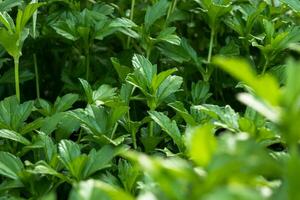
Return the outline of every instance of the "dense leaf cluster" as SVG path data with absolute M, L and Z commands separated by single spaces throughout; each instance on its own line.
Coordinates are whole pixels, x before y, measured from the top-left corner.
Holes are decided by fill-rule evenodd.
M 300 154 L 299 150 L 300 130 L 300 63 L 297 59 L 300 52 L 300 2 L 296 0 L 114 0 L 107 1 L 92 0 L 0 0 L 0 199 L 31 199 L 126 200 L 245 199 L 249 200 L 266 199 L 300 199 Z

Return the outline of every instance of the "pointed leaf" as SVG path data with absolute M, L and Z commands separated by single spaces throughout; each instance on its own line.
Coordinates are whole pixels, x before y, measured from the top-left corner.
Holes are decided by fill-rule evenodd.
M 182 153 L 184 151 L 185 147 L 182 137 L 177 125 L 176 121 L 173 120 L 173 121 L 168 118 L 165 114 L 155 111 L 150 111 L 148 112 L 150 116 L 156 123 L 160 125 L 163 130 L 172 138 Z
M 151 25 L 157 20 L 166 14 L 166 13 L 168 6 L 168 1 L 166 0 L 160 0 L 152 6 L 147 8 L 147 9 L 144 21 L 146 29 L 148 30 Z
M 30 145 L 30 141 L 28 140 L 20 134 L 14 131 L 5 129 L 0 129 L 0 138 L 3 138 L 15 141 L 21 143 L 25 145 Z
M 11 154 L 11 153 L 0 151 L 0 174 L 9 178 L 14 179 L 19 179 L 19 175 L 20 173 L 24 168 L 23 164 L 19 158 Z

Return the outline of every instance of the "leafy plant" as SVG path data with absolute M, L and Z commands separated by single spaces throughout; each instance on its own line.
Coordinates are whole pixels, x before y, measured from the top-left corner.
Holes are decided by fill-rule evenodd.
M 175 0 L 129 1 L 122 0 L 98 1 L 71 0 L 27 1 L 0 0 L 0 199 L 136 199 L 140 200 L 227 199 L 300 199 L 298 170 L 300 166 L 299 141 L 300 100 L 299 67 L 299 2 L 294 0 L 244 0 L 240 1 L 210 0 L 179 1 Z M 9 96 L 14 92 L 13 82 L 16 82 L 16 96 Z M 19 72 L 19 61 L 22 54 L 22 67 Z M 15 62 L 15 70 L 9 66 Z M 22 82 L 22 91 L 18 90 Z M 32 25 L 27 26 L 32 18 Z
M 9 14 L 5 11 L 1 11 L 0 20 L 4 27 L 1 27 L 0 32 L 1 37 L 0 43 L 13 58 L 15 67 L 15 83 L 16 95 L 19 102 L 20 100 L 19 76 L 19 60 L 22 54 L 22 48 L 25 40 L 29 34 L 29 29 L 25 27 L 27 23 L 31 17 L 39 7 L 43 5 L 42 3 L 33 3 L 27 5 L 23 10 L 19 9 L 15 23 Z M 16 3 L 11 5 L 17 5 Z M 16 42 L 10 42 L 14 40 Z

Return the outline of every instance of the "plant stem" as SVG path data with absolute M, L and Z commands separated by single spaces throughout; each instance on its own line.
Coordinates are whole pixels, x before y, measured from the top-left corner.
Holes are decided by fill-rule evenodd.
M 266 58 L 266 61 L 263 67 L 262 74 L 265 74 L 267 67 L 268 69 L 269 64 L 269 60 L 270 59 Z
M 151 55 L 152 48 L 152 44 L 150 44 L 147 49 L 146 52 L 146 57 L 149 61 L 149 59 Z
M 36 90 L 37 98 L 40 99 L 40 95 L 39 80 L 39 76 L 37 64 L 37 58 L 35 52 L 33 55 L 34 66 L 35 72 L 35 76 Z
M 215 30 L 213 27 L 211 30 L 210 40 L 209 47 L 209 49 L 207 61 L 207 66 L 205 72 L 204 81 L 208 81 L 209 80 L 212 73 L 213 69 L 211 69 L 211 62 L 212 52 L 214 44 Z
M 90 67 L 90 54 L 88 49 L 85 56 L 86 73 L 86 81 L 89 81 Z
M 19 79 L 19 57 L 14 57 L 14 62 L 15 78 L 15 88 L 16 96 L 19 103 L 20 101 L 20 94 Z
M 212 27 L 210 39 L 209 49 L 207 61 L 209 65 L 210 64 L 212 55 L 213 45 L 215 33 L 214 27 L 213 29 Z
M 137 149 L 137 144 L 136 137 L 136 133 L 135 133 L 132 131 L 131 133 L 133 145 L 134 149 Z
M 134 13 L 135 4 L 135 0 L 132 0 L 131 3 L 130 18 L 131 21 L 133 21 Z M 131 39 L 128 35 L 127 42 L 127 46 L 126 44 L 127 50 L 129 48 L 131 40 Z
M 169 10 L 168 8 L 167 19 L 169 18 L 169 17 L 173 12 L 176 6 L 177 2 L 177 0 L 172 0 L 172 3 L 170 5 Z
M 153 137 L 154 133 L 153 135 L 154 124 L 153 121 L 150 121 L 149 124 L 149 136 L 152 137 Z
M 116 122 L 114 126 L 112 131 L 111 138 L 113 141 L 114 136 L 118 126 L 118 122 Z

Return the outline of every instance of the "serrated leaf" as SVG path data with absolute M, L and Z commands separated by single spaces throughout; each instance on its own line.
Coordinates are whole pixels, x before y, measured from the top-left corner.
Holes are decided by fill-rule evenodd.
M 164 81 L 172 74 L 178 70 L 175 68 L 173 68 L 162 72 L 157 75 L 154 76 L 152 80 L 151 88 L 155 91 L 157 90 L 162 83 Z
M 75 24 L 74 24 L 70 21 L 60 21 L 56 23 L 52 25 L 52 26 L 57 33 L 65 38 L 70 40 L 75 41 L 79 39 L 79 36 L 75 29 Z
M 175 33 L 176 28 L 174 27 L 168 27 L 164 29 L 163 29 L 156 38 L 156 40 L 164 41 L 175 45 L 180 45 L 181 41 L 181 40 Z
M 133 70 L 128 67 L 120 64 L 118 59 L 116 58 L 111 58 L 111 61 L 115 70 L 117 71 L 118 75 L 121 80 L 121 81 L 125 81 L 127 75 L 131 72 L 133 72 L 131 71 Z
M 59 158 L 66 168 L 72 172 L 74 171 L 73 161 L 81 155 L 81 153 L 79 145 L 69 140 L 63 140 L 59 143 L 58 147 L 59 153 Z
M 281 2 L 287 4 L 292 10 L 296 12 L 300 12 L 300 2 L 297 0 L 280 0 Z
M 84 177 L 88 177 L 94 173 L 109 166 L 113 158 L 121 152 L 125 150 L 123 147 L 114 147 L 110 145 L 106 145 L 99 150 L 97 152 L 92 150 L 89 154 L 88 156 L 89 158 L 87 162 L 86 166 L 83 173 L 84 173 Z
M 97 103 L 96 104 L 96 105 L 100 105 L 104 104 L 109 101 L 114 99 L 113 98 L 116 96 L 116 91 L 117 89 L 110 86 L 110 85 L 102 84 L 97 90 L 93 91 L 93 102 Z
M 54 104 L 53 111 L 55 113 L 62 112 L 67 110 L 71 108 L 74 103 L 78 100 L 79 96 L 76 94 L 67 94 L 62 97 L 57 97 L 57 98 Z
M 155 111 L 150 111 L 148 112 L 150 116 L 156 123 L 160 125 L 165 132 L 173 139 L 176 145 L 177 145 L 181 152 L 184 152 L 185 146 L 180 132 L 177 125 L 176 121 L 173 120 L 173 121 L 168 118 L 165 114 Z
M 86 80 L 79 78 L 79 80 L 84 90 L 88 103 L 90 103 L 90 105 L 93 101 L 93 91 L 90 85 Z
M 192 115 L 190 115 L 186 109 L 184 107 L 183 103 L 178 101 L 174 101 L 176 102 L 173 102 L 169 104 L 168 105 L 174 109 L 185 121 L 188 124 L 192 126 L 195 126 L 197 124 Z
M 164 101 L 164 99 L 171 95 L 172 94 L 178 92 L 183 82 L 183 78 L 178 76 L 172 75 L 174 76 L 168 76 L 162 83 L 158 88 L 157 93 L 156 91 L 156 96 L 158 104 Z
M 141 80 L 144 81 L 145 81 L 148 88 L 152 87 L 151 86 L 152 80 L 154 76 L 157 72 L 157 71 L 156 67 L 152 65 L 150 61 L 143 56 L 141 55 L 136 54 L 133 56 L 132 63 L 135 69 L 139 71 L 141 74 L 143 79 Z
M 12 7 L 18 6 L 22 4 L 22 0 L 3 0 L 5 1 L 1 1 L 0 4 L 0 12 L 9 11 L 12 9 L 10 8 L 14 8 Z
M 145 25 L 147 31 L 153 23 L 160 18 L 165 15 L 168 7 L 168 1 L 166 0 L 160 0 L 152 6 L 147 8 L 147 10 L 145 16 L 145 17 L 144 21 Z
M 19 175 L 20 173 L 24 168 L 23 164 L 19 158 L 11 154 L 11 153 L 0 151 L 0 174 L 6 177 L 17 180 L 18 178 L 19 180 Z
M 45 4 L 43 3 L 29 3 L 31 4 L 27 4 L 24 10 L 18 10 L 16 22 L 16 31 L 17 33 L 21 33 L 27 23 L 32 16 L 38 8 Z
M 20 134 L 14 131 L 5 129 L 0 129 L 0 137 L 3 138 L 15 141 L 21 143 L 25 145 L 30 145 L 30 141 L 24 137 Z

